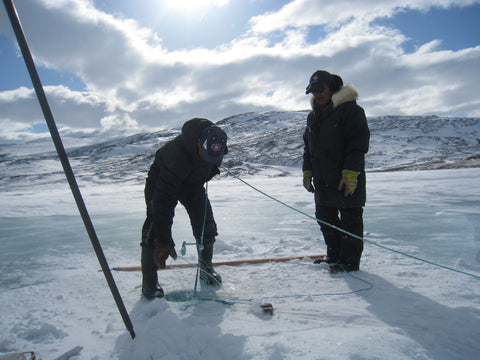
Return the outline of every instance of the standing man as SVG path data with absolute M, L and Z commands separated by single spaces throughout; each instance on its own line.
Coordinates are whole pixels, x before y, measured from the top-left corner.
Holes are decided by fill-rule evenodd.
M 312 110 L 308 115 L 306 129 L 304 133 L 303 182 L 305 189 L 315 194 L 316 216 L 319 222 L 327 248 L 327 258 L 315 262 L 329 262 L 329 272 L 358 271 L 363 247 L 363 240 L 350 236 L 323 223 L 331 224 L 363 239 L 363 208 L 366 198 L 365 155 L 368 151 L 370 134 L 364 110 L 356 102 L 358 94 L 352 85 L 343 86 L 343 81 L 340 76 L 319 70 L 312 75 L 306 90 L 306 94 L 312 93 L 311 102 Z
M 164 296 L 164 292 L 158 282 L 157 270 L 166 267 L 165 262 L 170 255 L 175 260 L 177 256 L 171 230 L 176 205 L 179 201 L 186 209 L 189 216 L 199 255 L 200 279 L 208 285 L 221 284 L 221 276 L 214 271 L 212 263 L 213 247 L 217 233 L 217 228 L 210 203 L 206 195 L 204 184 L 218 174 L 223 157 L 227 152 L 227 135 L 222 129 L 206 119 L 195 118 L 186 122 L 182 128 L 181 133 L 158 150 L 146 180 L 145 197 L 147 212 L 147 217 L 142 229 L 142 251 L 141 255 L 142 275 L 142 293 L 147 299 L 160 298 Z

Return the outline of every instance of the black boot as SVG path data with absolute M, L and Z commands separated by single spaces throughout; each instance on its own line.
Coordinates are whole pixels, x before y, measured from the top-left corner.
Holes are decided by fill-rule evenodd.
M 327 227 L 323 225 L 322 232 L 325 243 L 327 246 L 327 254 L 325 258 L 321 258 L 314 260 L 314 264 L 320 264 L 322 263 L 333 264 L 337 262 L 339 257 L 341 240 L 340 239 L 340 235 L 338 231 L 332 228 Z
M 145 298 L 149 300 L 152 300 L 156 298 L 163 298 L 164 296 L 164 292 L 162 288 L 158 285 L 154 286 L 156 287 L 147 287 L 143 286 L 142 289 L 142 293 Z
M 220 285 L 222 282 L 221 276 L 214 270 L 212 262 L 213 252 L 213 244 L 205 246 L 201 252 L 200 257 L 200 280 L 207 285 Z
M 352 208 L 350 209 L 342 209 L 341 212 L 342 223 L 341 227 L 355 236 L 351 236 L 346 234 L 342 234 L 341 239 L 341 247 L 337 263 L 339 267 L 332 266 L 331 272 L 345 271 L 347 272 L 354 271 L 358 271 L 360 267 L 360 261 L 364 246 L 362 238 L 363 238 L 363 208 Z
M 344 272 L 359 271 L 359 265 L 352 264 L 348 264 L 336 263 L 335 264 L 331 264 L 329 267 L 329 272 L 332 273 Z
M 150 300 L 156 298 L 160 298 L 164 297 L 164 292 L 158 283 L 157 267 L 153 260 L 153 254 L 154 248 L 151 246 L 142 244 L 141 262 L 142 268 L 142 293 L 144 297 Z
M 336 263 L 337 259 L 334 257 L 329 256 L 327 252 L 327 256 L 315 259 L 314 262 L 314 264 L 321 264 L 323 263 L 332 264 Z
M 360 263 L 361 256 L 363 251 L 363 241 L 348 235 L 344 235 L 342 242 L 342 249 L 338 260 L 336 264 L 331 265 L 329 270 L 333 273 L 338 272 L 347 271 L 345 272 L 355 271 L 359 271 Z

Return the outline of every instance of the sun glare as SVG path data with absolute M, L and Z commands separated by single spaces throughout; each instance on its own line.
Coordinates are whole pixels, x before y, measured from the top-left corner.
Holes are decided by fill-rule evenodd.
M 220 7 L 224 6 L 228 4 L 229 0 L 164 0 L 163 2 L 164 6 L 172 10 L 190 14 L 198 12 L 205 10 L 210 7 L 215 6 Z

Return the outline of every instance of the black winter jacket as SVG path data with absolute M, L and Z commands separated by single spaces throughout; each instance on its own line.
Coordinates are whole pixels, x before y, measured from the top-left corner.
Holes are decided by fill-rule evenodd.
M 167 243 L 172 242 L 171 228 L 173 223 L 174 211 L 178 201 L 185 203 L 194 201 L 198 203 L 188 207 L 194 214 L 189 213 L 190 217 L 203 219 L 205 191 L 203 185 L 219 173 L 218 167 L 203 160 L 199 153 L 197 142 L 203 129 L 214 123 L 206 119 L 195 118 L 186 122 L 182 128 L 182 133 L 166 144 L 156 152 L 155 160 L 151 166 L 146 180 L 145 195 L 147 210 L 147 217 L 143 230 L 143 241 L 153 240 L 159 243 Z
M 312 171 L 315 190 L 315 198 L 317 205 L 341 208 L 350 208 L 365 206 L 366 196 L 365 161 L 364 156 L 368 151 L 370 134 L 364 110 L 354 101 L 359 93 L 350 85 L 346 85 L 332 96 L 332 102 L 323 109 L 314 109 L 309 114 L 307 120 L 307 126 L 304 133 L 303 171 Z M 342 177 L 343 169 L 359 172 L 357 189 L 351 196 L 345 197 L 343 191 L 338 191 L 338 186 Z

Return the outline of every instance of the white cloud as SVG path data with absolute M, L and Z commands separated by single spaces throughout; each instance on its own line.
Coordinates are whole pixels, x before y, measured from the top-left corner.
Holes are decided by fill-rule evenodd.
M 430 0 L 364 0 L 360 1 L 342 0 L 333 1 L 327 0 L 295 0 L 285 5 L 278 11 L 260 15 L 253 17 L 250 22 L 252 31 L 256 33 L 268 33 L 274 31 L 282 31 L 289 27 L 304 27 L 318 25 L 327 25 L 332 29 L 352 21 L 359 21 L 363 23 L 367 23 L 379 18 L 390 17 L 399 12 L 407 9 L 425 11 L 433 7 L 439 7 L 446 8 L 454 6 L 467 6 L 478 2 L 473 0 L 438 0 L 434 1 Z
M 99 122 L 106 112 L 106 105 L 104 101 L 92 92 L 80 92 L 72 91 L 62 86 L 45 86 L 44 90 L 53 114 L 63 124 L 68 124 L 74 128 L 98 128 Z M 35 124 L 44 122 L 44 118 L 34 90 L 22 87 L 16 90 L 6 91 L 0 94 L 0 120 L 21 123 L 25 127 L 29 127 Z
M 353 83 L 360 92 L 360 103 L 370 115 L 435 113 L 439 115 L 478 115 L 478 103 L 475 96 L 480 77 L 480 47 L 453 51 L 440 51 L 437 40 L 421 45 L 415 52 L 406 53 L 403 46 L 407 38 L 398 30 L 375 25 L 372 21 L 379 17 L 387 17 L 406 9 L 428 10 L 431 6 L 466 6 L 474 1 L 381 0 L 351 1 L 295 0 L 274 12 L 253 17 L 250 22 L 250 29 L 240 37 L 210 50 L 199 46 L 190 50 L 169 51 L 163 48 L 157 34 L 133 20 L 103 13 L 86 0 L 25 0 L 17 4 L 27 38 L 38 65 L 78 75 L 85 82 L 87 91 L 75 92 L 63 86 L 45 87 L 57 122 L 72 129 L 139 129 L 178 126 L 184 121 L 195 116 L 207 117 L 215 121 L 241 112 L 280 109 L 287 110 L 307 109 L 310 103 L 304 92 L 309 76 L 317 69 L 322 68 L 340 74 L 346 83 Z M 0 121 L 19 122 L 24 126 L 43 120 L 32 89 L 20 88 L 0 93 Z M 314 40 L 308 35 L 311 26 L 323 27 L 324 31 Z
M 102 127 L 105 131 L 121 129 L 134 130 L 138 129 L 138 123 L 129 116 L 129 114 L 123 114 L 119 116 L 117 115 L 111 115 L 104 117 L 100 120 Z

